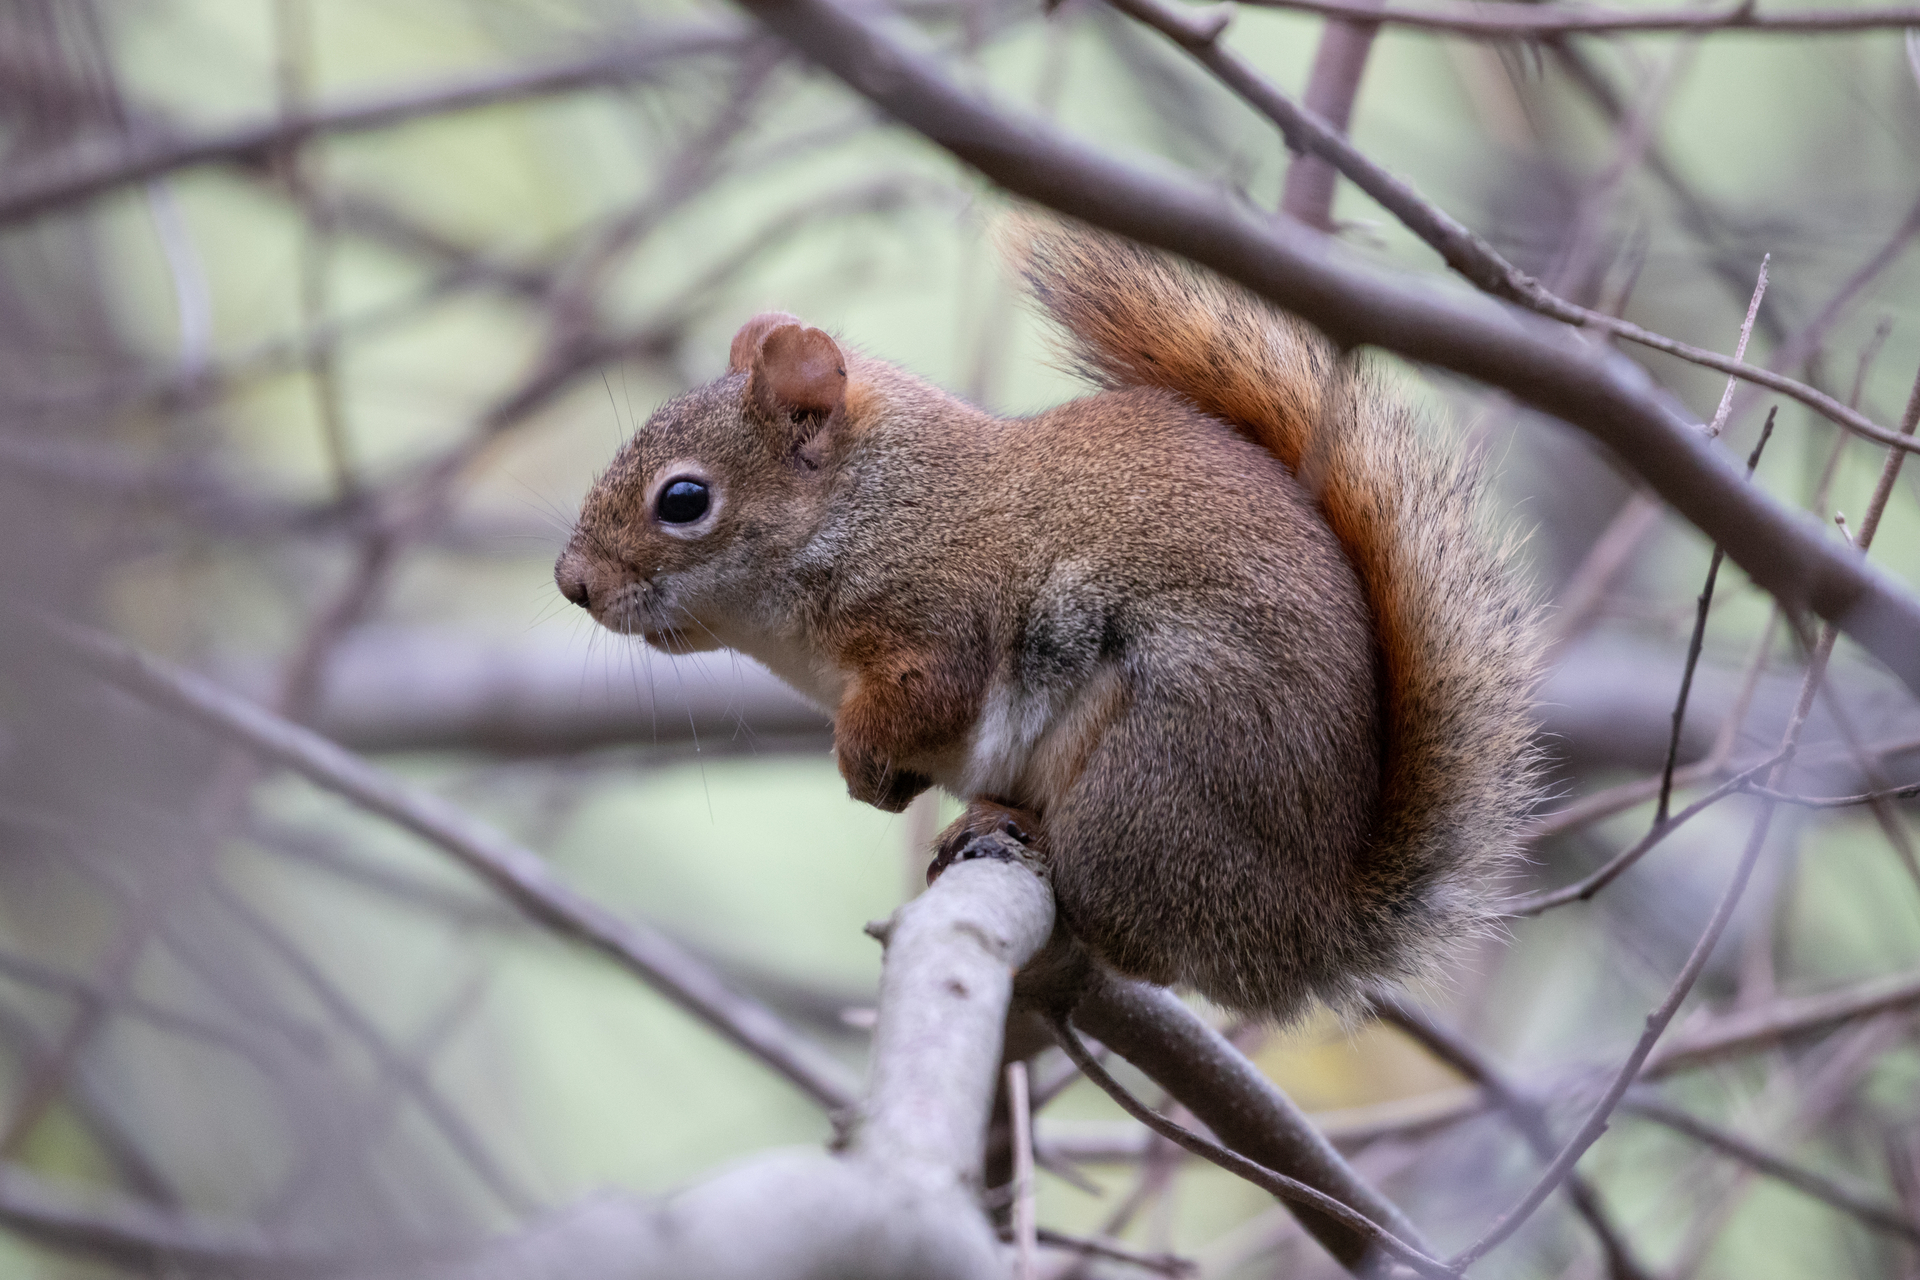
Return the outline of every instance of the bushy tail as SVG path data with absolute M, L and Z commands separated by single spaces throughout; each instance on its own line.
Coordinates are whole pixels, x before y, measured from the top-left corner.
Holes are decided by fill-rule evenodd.
M 1434 940 L 1457 935 L 1483 918 L 1487 879 L 1515 853 L 1520 822 L 1537 789 L 1530 706 L 1539 658 L 1535 608 L 1512 568 L 1512 541 L 1490 537 L 1479 519 L 1477 469 L 1419 434 L 1411 414 L 1355 356 L 1342 357 L 1314 330 L 1218 277 L 1132 244 L 1085 231 L 1028 223 L 1016 229 L 1013 250 L 1034 296 L 1070 336 L 1069 355 L 1079 369 L 1107 387 L 1153 386 L 1176 391 L 1274 453 L 1314 495 L 1357 570 L 1375 615 L 1383 668 L 1386 757 L 1381 822 L 1354 896 L 1379 974 L 1409 976 L 1424 967 Z

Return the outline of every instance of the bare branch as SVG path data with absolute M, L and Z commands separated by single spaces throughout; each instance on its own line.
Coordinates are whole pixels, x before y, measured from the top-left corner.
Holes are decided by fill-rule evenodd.
M 1521 1090 L 1492 1059 L 1463 1036 L 1440 1023 L 1425 1010 L 1389 991 L 1376 991 L 1369 998 L 1380 1016 L 1409 1036 L 1440 1061 L 1482 1087 L 1542 1160 L 1551 1160 L 1556 1152 L 1544 1107 Z M 1569 1174 L 1564 1187 L 1573 1206 L 1590 1227 L 1606 1258 L 1612 1280 L 1643 1280 L 1647 1273 L 1605 1211 L 1594 1188 L 1576 1172 Z
M 1736 1133 L 1711 1124 L 1679 1108 L 1651 1098 L 1631 1095 L 1622 1102 L 1621 1111 L 1642 1117 L 1687 1136 L 1851 1216 L 1875 1230 L 1893 1234 L 1920 1245 L 1920 1228 L 1896 1205 L 1886 1203 L 1866 1191 L 1814 1172 L 1763 1148 Z
M 335 1274 L 354 1264 L 350 1258 L 316 1252 L 250 1226 L 202 1219 L 112 1196 L 96 1195 L 81 1199 L 57 1189 L 17 1164 L 0 1164 L 0 1223 L 28 1237 L 59 1247 L 117 1260 L 145 1271 L 158 1260 L 209 1275 L 236 1274 L 298 1277 Z
M 1780 791 L 1748 781 L 1742 788 L 1744 792 L 1777 802 L 1806 808 L 1823 809 L 1870 805 L 1895 800 L 1910 799 L 1920 796 L 1920 783 L 1855 795 L 1825 797 L 1798 794 Z
M 1344 135 L 1349 129 L 1353 107 L 1374 39 L 1379 30 L 1378 24 L 1356 17 L 1329 17 L 1324 25 L 1304 93 L 1303 107 L 1336 132 Z M 1283 180 L 1281 211 L 1324 231 L 1332 228 L 1331 212 L 1337 173 L 1327 161 L 1309 151 L 1294 158 Z
M 200 136 L 149 140 L 120 155 L 85 161 L 68 161 L 39 172 L 16 176 L 0 189 L 0 225 L 16 222 L 175 170 L 213 163 L 260 163 L 278 150 L 315 135 L 341 135 L 386 128 L 412 120 L 641 79 L 683 59 L 735 48 L 751 34 L 736 24 L 703 22 L 658 29 L 640 37 L 614 42 L 587 55 L 454 79 L 425 88 L 405 89 L 294 114 L 273 116 Z
M 191 719 L 273 763 L 283 766 L 412 832 L 449 853 L 546 926 L 608 954 L 706 1026 L 765 1063 L 824 1106 L 843 1107 L 855 1096 L 846 1071 L 835 1058 L 789 1027 L 763 1005 L 733 991 L 675 943 L 651 928 L 619 917 L 558 881 L 540 858 L 437 796 L 410 787 L 330 742 L 219 687 L 97 632 L 47 621 L 63 652 L 93 673 L 150 702 Z
M 1296 1106 L 1227 1041 L 1167 990 L 1097 973 L 1074 1009 L 1074 1023 L 1155 1080 L 1235 1152 L 1355 1209 L 1414 1248 L 1426 1247 L 1418 1228 L 1347 1163 Z M 1343 1220 L 1296 1203 L 1301 1222 L 1341 1263 L 1354 1268 L 1367 1256 L 1369 1239 Z
M 1308 1207 L 1341 1223 L 1366 1241 L 1422 1275 L 1447 1280 L 1457 1272 L 1415 1248 L 1349 1206 L 1299 1180 L 1269 1169 L 1160 1116 L 1139 1102 L 1094 1059 L 1064 1016 L 1055 1016 L 1054 1027 L 1060 1043 L 1084 1074 L 1117 1102 L 1128 1114 L 1169 1141 L 1228 1170 L 1291 1204 Z
M 1505 904 L 1501 909 L 1503 914 L 1514 916 L 1532 916 L 1574 901 L 1590 899 L 1685 823 L 1729 795 L 1746 790 L 1753 778 L 1771 769 L 1784 758 L 1784 753 L 1777 754 L 1742 771 L 1672 817 L 1656 821 L 1654 828 L 1638 841 L 1610 859 L 1599 869 L 1568 886 L 1536 894 Z
M 1014 974 L 1049 939 L 1054 905 L 1046 884 L 1025 865 L 1010 859 L 980 858 L 955 865 L 881 928 L 887 947 L 869 1088 L 843 1152 L 796 1151 L 765 1155 L 656 1202 L 600 1197 L 519 1235 L 441 1265 L 380 1271 L 381 1280 L 516 1280 L 529 1276 L 620 1276 L 638 1280 L 687 1280 L 690 1276 L 790 1280 L 849 1275 L 871 1280 L 1007 1280 L 1006 1258 L 978 1205 L 980 1170 Z
M 1364 0 L 1244 0 L 1258 7 L 1289 9 L 1342 18 L 1408 26 L 1431 31 L 1494 40 L 1576 34 L 1643 32 L 1704 32 L 1731 31 L 1802 35 L 1833 34 L 1920 26 L 1920 6 L 1901 5 L 1855 9 L 1792 9 L 1761 13 L 1752 0 L 1717 9 L 1653 12 L 1595 9 L 1559 9 L 1547 6 L 1506 11 L 1475 4 L 1430 4 L 1415 8 L 1375 8 Z
M 1862 414 L 1824 392 L 1775 371 L 1665 337 L 1601 310 L 1584 307 L 1562 298 L 1516 267 L 1481 237 L 1355 148 L 1338 128 L 1292 98 L 1218 41 L 1226 21 L 1201 19 L 1165 0 L 1110 0 L 1116 8 L 1161 31 L 1183 47 L 1245 101 L 1279 127 L 1291 149 L 1321 157 L 1380 204 L 1440 255 L 1447 265 L 1486 292 L 1573 325 L 1587 327 L 1716 370 L 1791 397 L 1856 434 L 1895 448 L 1912 447 Z M 1886 256 L 1920 229 L 1919 204 L 1869 265 L 1872 272 L 1884 267 Z M 1810 330 L 1825 330 L 1818 320 Z M 1838 302 L 1852 294 L 1844 288 Z
M 1642 1079 L 1655 1079 L 1726 1057 L 1763 1050 L 1790 1039 L 1825 1032 L 1846 1023 L 1920 1005 L 1920 973 L 1875 979 L 1831 992 L 1779 999 L 1753 1009 L 1725 1015 L 1676 1036 L 1649 1057 Z

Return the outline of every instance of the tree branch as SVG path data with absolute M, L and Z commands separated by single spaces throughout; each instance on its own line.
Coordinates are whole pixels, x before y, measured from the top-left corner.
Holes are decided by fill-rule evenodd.
M 1718 1059 L 1767 1048 L 1785 1040 L 1823 1032 L 1849 1022 L 1920 1005 L 1920 972 L 1875 979 L 1825 993 L 1779 999 L 1756 1008 L 1722 1016 L 1676 1036 L 1649 1058 L 1641 1079 L 1654 1079 L 1707 1064 Z
M 583 56 L 451 79 L 426 88 L 404 89 L 289 115 L 280 114 L 197 136 L 142 140 L 118 155 L 88 160 L 63 160 L 0 185 L 0 225 L 17 222 L 180 169 L 215 163 L 259 164 L 279 150 L 316 135 L 341 135 L 380 129 L 417 119 L 637 80 L 689 57 L 733 49 L 751 34 L 736 24 L 703 22 L 659 29 Z
M 1295 1105 L 1219 1033 L 1208 1026 L 1169 991 L 1095 971 L 1073 1012 L 1075 1024 L 1160 1084 L 1231 1149 L 1265 1167 L 1292 1178 L 1351 1207 L 1416 1250 L 1428 1248 L 1417 1227 L 1349 1165 Z M 1370 1241 L 1347 1224 L 1302 1204 L 1293 1207 L 1304 1226 L 1339 1260 L 1352 1269 L 1368 1256 Z
M 1719 9 L 1648 12 L 1595 9 L 1562 9 L 1551 6 L 1495 6 L 1476 4 L 1430 4 L 1415 8 L 1376 8 L 1364 0 L 1244 0 L 1253 6 L 1309 12 L 1331 17 L 1397 25 L 1488 40 L 1520 39 L 1572 34 L 1644 32 L 1709 33 L 1723 31 L 1809 35 L 1920 27 L 1920 6 L 1900 5 L 1854 9 L 1790 9 L 1761 14 L 1753 0 L 1745 0 Z
M 187 717 L 268 761 L 283 766 L 412 832 L 450 854 L 546 926 L 604 952 L 716 1033 L 760 1060 L 826 1107 L 844 1107 L 855 1095 L 846 1071 L 831 1055 L 789 1027 L 762 1004 L 733 991 L 681 947 L 651 928 L 619 917 L 559 881 L 538 856 L 441 798 L 404 784 L 333 743 L 199 677 L 98 632 L 44 618 L 41 624 L 58 640 L 61 654 L 98 676 L 155 705 Z
M 1181 46 L 1245 102 L 1280 128 L 1289 149 L 1321 158 L 1358 186 L 1443 258 L 1447 265 L 1483 291 L 1569 324 L 1594 329 L 1789 396 L 1856 434 L 1899 449 L 1913 446 L 1825 392 L 1776 371 L 1666 337 L 1601 310 L 1584 307 L 1564 299 L 1507 260 L 1483 238 L 1420 194 L 1413 186 L 1361 153 L 1334 124 L 1295 100 L 1218 41 L 1228 22 L 1219 10 L 1194 12 L 1167 0 L 1110 0 L 1114 7 L 1156 29 Z M 1919 204 L 1896 232 L 1886 253 L 1904 243 L 1920 225 Z M 1878 254 L 1870 267 L 1883 266 Z
M 1920 1229 L 1894 1205 L 1885 1203 L 1863 1190 L 1826 1177 L 1787 1160 L 1733 1132 L 1703 1120 L 1679 1108 L 1654 1099 L 1630 1095 L 1621 1103 L 1621 1111 L 1639 1116 L 1688 1137 L 1859 1220 L 1871 1228 L 1901 1237 L 1913 1244 L 1920 1244 Z

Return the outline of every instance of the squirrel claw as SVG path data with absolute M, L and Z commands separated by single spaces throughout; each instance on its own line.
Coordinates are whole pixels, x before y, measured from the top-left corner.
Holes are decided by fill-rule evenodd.
M 1038 824 L 1021 820 L 1030 816 L 987 801 L 976 801 L 963 816 L 944 833 L 938 844 L 927 874 L 929 885 L 950 866 L 980 858 L 996 858 L 1024 863 L 1043 874 L 1043 865 L 1035 846 L 1038 839 L 1031 829 Z

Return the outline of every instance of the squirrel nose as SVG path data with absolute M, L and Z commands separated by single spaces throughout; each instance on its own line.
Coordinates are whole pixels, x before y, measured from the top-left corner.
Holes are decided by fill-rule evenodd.
M 562 570 L 556 574 L 557 584 L 563 596 L 575 605 L 584 608 L 591 608 L 591 593 L 589 585 L 583 574 Z

